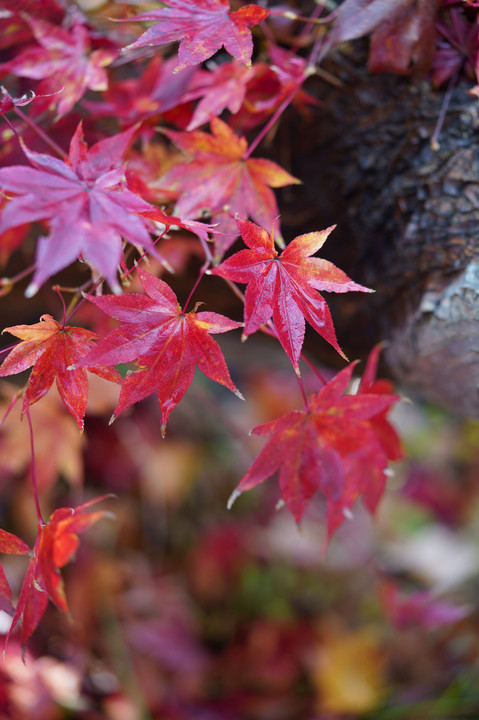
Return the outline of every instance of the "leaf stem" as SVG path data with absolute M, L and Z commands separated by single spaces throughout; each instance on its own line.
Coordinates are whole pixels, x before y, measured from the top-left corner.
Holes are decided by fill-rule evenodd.
M 303 353 L 301 353 L 301 358 L 315 374 L 321 382 L 325 385 L 327 384 L 327 380 L 326 379 L 323 375 L 316 367 L 312 361 Z
M 270 10 L 270 15 L 287 19 L 299 21 L 306 23 L 317 24 L 321 25 L 325 24 L 330 21 L 326 18 L 321 19 L 314 17 L 314 13 L 309 17 L 299 15 L 292 11 L 286 11 Z M 319 6 L 320 13 L 325 8 Z
M 304 386 L 302 378 L 300 375 L 296 374 L 297 379 L 300 391 L 303 401 L 305 409 L 308 413 L 309 410 L 309 406 Z
M 46 144 L 60 156 L 63 160 L 68 159 L 68 156 L 57 143 L 50 138 L 32 119 L 16 106 L 15 105 L 14 111 Z
M 80 297 L 85 290 L 91 285 L 90 292 L 96 289 L 104 280 L 102 275 L 96 282 L 92 284 L 90 279 L 75 290 L 75 295 L 70 302 L 67 310 L 66 311 L 66 316 L 64 322 L 65 324 L 70 321 L 70 320 L 73 315 L 86 301 L 85 297 Z
M 301 84 L 299 83 L 293 87 L 293 88 L 282 103 L 278 107 L 266 125 L 262 129 L 247 150 L 243 157 L 246 161 L 259 144 L 264 138 L 291 102 L 296 94 Z
M 205 273 L 209 267 L 211 261 L 207 260 L 203 265 L 200 270 L 198 277 L 195 282 L 183 307 L 183 312 L 186 312 L 187 307 L 193 295 Z
M 13 124 L 9 120 L 4 113 L 1 113 L 1 116 L 10 128 L 15 136 L 16 136 L 17 140 L 20 141 L 20 136 Z
M 62 329 L 64 329 L 66 324 L 66 307 L 64 299 L 60 291 L 60 289 L 58 285 L 54 285 L 53 289 L 58 295 L 60 299 L 62 306 L 63 310 L 62 323 Z
M 41 512 L 39 501 L 35 462 L 34 437 L 29 407 L 27 407 L 25 413 L 27 417 L 29 427 L 30 437 L 31 461 L 31 476 L 36 512 L 39 526 L 44 526 L 45 524 Z
M 36 264 L 33 264 L 25 269 L 14 276 L 10 278 L 0 278 L 0 288 L 13 286 L 15 283 L 21 280 L 33 272 L 36 268 Z
M 440 147 L 439 138 L 450 102 L 453 90 L 456 84 L 459 73 L 459 68 L 451 77 L 449 80 L 448 86 L 442 102 L 436 125 L 430 140 L 430 146 L 433 151 L 438 151 Z
M 2 427 L 9 415 L 15 404 L 19 398 L 21 394 L 21 390 L 20 390 L 15 393 L 15 394 L 11 400 L 7 409 L 3 417 L 0 422 L 0 428 Z

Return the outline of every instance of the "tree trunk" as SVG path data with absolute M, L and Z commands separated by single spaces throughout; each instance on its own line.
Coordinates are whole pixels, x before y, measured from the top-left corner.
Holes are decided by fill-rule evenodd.
M 430 145 L 446 92 L 432 89 L 428 82 L 413 83 L 410 78 L 367 74 L 361 50 L 355 47 L 348 56 L 336 54 L 327 68 L 343 83 L 340 88 L 317 78 L 315 92 L 321 103 L 311 120 L 298 120 L 297 111 L 290 112 L 280 128 L 278 142 L 279 160 L 304 182 L 300 188 L 285 189 L 282 194 L 283 228 L 288 237 L 338 223 L 338 227 L 324 247 L 325 255 L 343 269 L 355 280 L 375 289 L 376 295 L 350 294 L 327 298 L 333 312 L 339 340 L 350 357 L 364 356 L 378 340 L 388 340 L 385 358 L 392 372 L 405 386 L 461 415 L 479 416 L 479 149 L 478 140 L 479 112 L 478 99 L 467 94 L 470 84 L 454 88 L 436 150 Z

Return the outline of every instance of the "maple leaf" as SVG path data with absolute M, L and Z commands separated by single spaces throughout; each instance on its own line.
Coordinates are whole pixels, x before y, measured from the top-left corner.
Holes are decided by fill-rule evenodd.
M 389 459 L 371 421 L 375 417 L 389 409 L 399 398 L 393 395 L 366 393 L 355 395 L 343 395 L 352 377 L 354 362 L 338 374 L 318 392 L 308 397 L 308 409 L 289 413 L 273 421 L 254 428 L 252 434 L 271 436 L 261 453 L 241 480 L 228 503 L 229 508 L 241 493 L 258 485 L 278 471 L 281 496 L 298 523 L 301 519 L 311 498 L 319 491 L 327 498 L 327 538 L 338 527 L 358 496 L 362 495 L 368 509 L 373 512 L 379 500 L 377 489 L 381 484 L 384 491 L 384 475 Z
M 209 71 L 197 70 L 189 90 L 185 95 L 184 100 L 195 100 L 201 98 L 187 127 L 188 132 L 210 121 L 212 117 L 218 117 L 226 108 L 233 114 L 238 112 L 243 102 L 248 82 L 255 73 L 255 68 L 248 68 L 238 61 L 233 61 L 221 64 Z
M 377 72 L 387 71 L 402 74 L 409 72 L 411 62 L 415 64 L 419 71 L 424 72 L 429 66 L 433 58 L 435 33 L 434 22 L 435 12 L 441 0 L 397 0 L 393 3 L 382 0 L 346 0 L 331 14 L 332 26 L 320 54 L 321 58 L 335 45 L 373 33 L 369 63 L 370 71 Z
M 63 612 L 68 613 L 68 609 L 63 582 L 60 571 L 73 557 L 79 544 L 78 534 L 82 533 L 105 515 L 105 511 L 85 513 L 92 505 L 104 499 L 106 495 L 73 508 L 60 508 L 54 511 L 47 523 L 39 524 L 39 531 L 33 551 L 20 539 L 4 530 L 0 530 L 0 553 L 28 555 L 30 559 L 11 626 L 6 638 L 6 643 L 22 617 L 21 643 L 23 648 L 38 625 L 45 610 L 49 599 Z M 11 597 L 7 582 L 5 587 L 3 568 L 0 583 L 2 595 L 7 601 Z
M 243 105 L 231 122 L 234 128 L 241 128 L 246 131 L 266 121 L 279 109 L 282 104 L 291 102 L 304 116 L 309 116 L 307 105 L 318 105 L 318 100 L 303 90 L 301 86 L 313 72 L 305 59 L 296 56 L 291 52 L 277 46 L 272 43 L 268 43 L 268 52 L 271 63 L 255 63 L 252 74 L 247 86 Z
M 229 0 L 167 0 L 165 7 L 140 14 L 127 20 L 152 21 L 159 24 L 151 27 L 133 43 L 123 49 L 125 50 L 147 46 L 157 46 L 179 40 L 177 72 L 187 67 L 198 64 L 206 60 L 222 47 L 231 55 L 249 66 L 253 49 L 252 35 L 249 27 L 257 24 L 266 18 L 271 12 L 254 4 L 247 5 L 234 12 L 229 12 Z
M 430 67 L 434 56 L 436 35 L 435 20 L 439 0 L 415 0 L 407 3 L 399 4 L 394 14 L 379 25 L 372 34 L 368 64 L 369 72 L 392 72 L 398 74 L 409 74 L 412 68 L 419 73 L 425 73 Z
M 22 77 L 42 80 L 37 89 L 40 94 L 45 96 L 54 94 L 63 88 L 57 109 L 57 119 L 70 111 L 87 89 L 96 90 L 105 90 L 108 85 L 108 78 L 105 69 L 119 53 L 112 49 L 98 49 L 90 52 L 91 47 L 88 30 L 84 25 L 77 23 L 69 31 L 41 19 L 26 16 L 25 19 L 28 23 L 40 47 L 27 48 L 14 59 L 1 65 L 1 70 Z M 51 101 L 37 103 L 36 114 L 47 109 Z
M 0 378 L 19 373 L 33 366 L 23 398 L 23 413 L 31 405 L 41 399 L 47 393 L 55 379 L 58 391 L 65 405 L 83 431 L 84 423 L 83 418 L 86 410 L 88 394 L 88 381 L 85 369 L 67 369 L 86 355 L 99 338 L 95 333 L 80 327 L 62 326 L 49 315 L 45 314 L 41 317 L 40 322 L 33 325 L 19 325 L 5 328 L 4 332 L 8 332 L 22 340 L 7 356 L 0 368 Z M 106 368 L 88 368 L 93 372 L 109 380 L 119 382 L 120 378 L 117 372 Z
M 394 391 L 393 383 L 389 380 L 383 379 L 376 380 L 379 357 L 383 345 L 380 343 L 373 348 L 368 357 L 363 375 L 359 384 L 358 393 L 367 393 L 393 395 Z M 397 432 L 394 427 L 387 418 L 387 409 L 373 418 L 370 421 L 381 444 L 389 459 L 393 461 L 399 460 L 404 457 L 404 453 L 401 442 Z
M 150 62 L 139 78 L 131 78 L 111 84 L 105 94 L 105 101 L 101 102 L 85 101 L 81 105 L 97 117 L 110 116 L 118 118 L 124 128 L 157 116 L 170 110 L 190 99 L 184 95 L 191 81 L 194 70 L 176 75 L 173 71 L 175 59 L 171 58 L 165 61 L 159 56 L 155 56 Z
M 271 228 L 278 216 L 277 202 L 271 188 L 301 182 L 271 161 L 260 158 L 248 158 L 247 153 L 248 146 L 245 138 L 236 136 L 229 126 L 218 118 L 212 118 L 211 123 L 212 135 L 201 131 L 181 132 L 167 130 L 163 131 L 179 148 L 193 156 L 192 160 L 177 164 L 158 181 L 162 188 L 181 193 L 174 211 L 182 217 L 200 217 L 206 208 L 212 215 L 212 222 L 217 223 L 215 238 L 217 254 L 221 257 L 238 235 L 237 227 L 233 217 L 237 215 L 244 220 L 250 217 L 263 226 Z
M 443 19 L 438 19 L 436 25 L 439 37 L 433 63 L 431 69 L 431 76 L 433 84 L 437 87 L 456 75 L 463 69 L 464 73 L 471 77 L 475 77 L 479 56 L 479 30 L 477 22 L 472 23 L 467 20 L 460 8 L 451 8 L 444 15 Z M 478 94 L 475 89 L 470 94 Z
M 240 327 L 239 323 L 214 312 L 196 312 L 184 313 L 179 305 L 175 294 L 165 282 L 138 268 L 139 277 L 146 295 L 130 293 L 119 296 L 89 297 L 89 300 L 110 316 L 120 320 L 122 324 L 107 335 L 77 366 L 84 367 L 105 366 L 136 361 L 140 369 L 126 376 L 122 383 L 119 402 L 114 414 L 114 419 L 128 407 L 156 391 L 161 408 L 162 435 L 164 433 L 169 415 L 184 395 L 192 381 L 196 367 L 209 378 L 223 385 L 242 398 L 230 377 L 224 357 L 217 343 L 210 337 L 210 333 L 221 333 Z
M 23 144 L 23 150 L 33 167 L 13 166 L 0 168 L 0 187 L 18 195 L 11 200 L 0 216 L 0 235 L 13 227 L 44 218 L 50 221 L 50 234 L 38 239 L 36 255 L 36 271 L 26 293 L 30 298 L 46 280 L 81 256 L 99 273 L 104 275 L 114 292 L 121 292 L 116 276 L 118 266 L 122 257 L 122 237 L 159 257 L 154 248 L 148 229 L 149 223 L 137 215 L 155 208 L 128 189 L 122 157 L 132 140 L 135 128 L 99 141 L 89 149 L 84 141 L 81 122 L 71 140 L 69 158 L 65 162 L 57 158 L 32 151 Z
M 354 291 L 370 292 L 372 291 L 354 282 L 331 262 L 322 259 L 310 257 L 321 248 L 334 226 L 320 232 L 309 233 L 295 238 L 280 255 L 275 248 L 274 231 L 269 235 L 265 230 L 250 222 L 237 221 L 243 240 L 249 249 L 234 254 L 210 272 L 238 283 L 248 283 L 245 295 L 244 318 L 244 336 L 251 335 L 272 318 L 277 336 L 299 375 L 299 360 L 305 332 L 305 320 L 344 357 L 337 342 L 330 313 L 326 303 L 317 291 L 349 292 Z

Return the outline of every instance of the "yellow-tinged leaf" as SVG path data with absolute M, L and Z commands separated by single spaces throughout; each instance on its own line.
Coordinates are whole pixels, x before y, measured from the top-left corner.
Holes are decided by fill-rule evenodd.
M 319 712 L 341 713 L 361 713 L 373 711 L 381 701 L 384 685 L 384 655 L 380 645 L 380 637 L 372 627 L 366 627 L 352 632 L 344 632 L 339 630 L 327 631 L 320 645 L 313 671 L 313 681 L 318 691 L 317 703 Z

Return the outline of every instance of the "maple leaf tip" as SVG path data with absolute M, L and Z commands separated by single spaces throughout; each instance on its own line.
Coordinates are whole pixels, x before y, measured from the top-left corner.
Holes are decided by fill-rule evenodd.
M 237 489 L 235 489 L 231 494 L 227 502 L 227 509 L 230 510 L 237 499 L 242 493 L 242 492 Z
M 112 416 L 111 416 L 108 424 L 110 425 L 113 424 L 113 423 L 116 419 L 116 417 L 114 413 L 113 412 Z
M 31 283 L 26 289 L 24 294 L 26 298 L 30 299 L 31 298 L 37 293 L 39 288 L 37 284 L 35 283 Z
M 160 428 L 161 435 L 164 440 L 166 436 L 166 425 L 167 424 L 163 423 Z
M 245 398 L 240 391 L 236 388 L 235 387 L 234 393 L 239 399 L 245 401 Z

